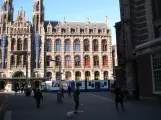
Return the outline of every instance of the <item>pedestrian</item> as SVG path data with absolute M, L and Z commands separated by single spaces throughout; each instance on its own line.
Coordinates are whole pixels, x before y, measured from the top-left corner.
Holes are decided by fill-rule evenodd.
M 43 101 L 43 97 L 41 91 L 40 93 L 40 89 L 38 89 L 35 94 L 34 97 L 36 100 L 37 109 L 38 108 L 40 108 L 40 100 L 42 99 Z
M 62 85 L 61 92 L 61 97 L 64 98 L 64 92 L 65 92 L 63 87 Z
M 125 111 L 123 101 L 123 92 L 119 86 L 117 86 L 115 90 L 115 95 L 116 95 L 115 99 L 116 105 L 116 110 L 118 111 L 119 110 L 118 107 L 118 103 L 120 103 L 123 111 Z
M 71 88 L 72 87 L 68 86 L 68 97 L 72 98 L 71 97 Z
M 79 97 L 80 93 L 79 86 L 77 86 L 77 88 L 75 90 L 73 95 L 75 103 L 75 111 L 74 111 L 76 114 L 79 106 Z

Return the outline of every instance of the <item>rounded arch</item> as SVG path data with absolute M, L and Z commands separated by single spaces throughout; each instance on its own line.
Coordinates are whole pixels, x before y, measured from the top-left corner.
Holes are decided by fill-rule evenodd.
M 16 42 L 15 38 L 12 38 L 11 43 L 11 50 L 16 50 Z
M 107 40 L 106 39 L 102 39 L 101 45 L 102 47 L 102 51 L 107 51 Z
M 59 64 L 58 60 L 59 62 L 60 60 L 60 66 L 61 64 L 61 56 L 60 55 L 56 55 L 55 58 L 56 62 L 55 60 L 55 64 L 58 68 Z
M 103 55 L 102 58 L 103 66 L 108 66 L 108 56 L 107 55 Z
M 49 80 L 49 82 L 52 78 L 52 72 L 48 71 L 47 72 L 47 76 Z
M 100 78 L 100 72 L 99 71 L 95 71 L 94 74 L 94 78 L 95 80 L 99 80 Z
M 61 51 L 61 39 L 56 39 L 55 42 L 55 51 L 58 51 L 56 52 Z
M 65 43 L 64 41 L 65 46 L 63 47 L 65 47 L 64 50 L 68 52 L 72 49 L 70 48 L 71 44 L 71 40 L 69 39 L 65 39 Z
M 17 50 L 22 50 L 22 39 L 20 38 L 18 38 L 17 43 Z
M 76 55 L 75 54 L 74 59 L 75 66 L 80 66 L 81 64 L 81 56 L 80 55 Z
M 108 71 L 105 71 L 103 72 L 104 80 L 108 80 L 109 78 L 108 73 L 109 75 Z
M 95 39 L 92 41 L 93 51 L 98 51 L 98 41 L 99 40 Z
M 20 78 L 25 77 L 24 72 L 22 71 L 18 71 L 14 72 L 14 74 L 12 76 L 12 78 Z
M 95 66 L 99 66 L 99 56 L 98 55 L 94 55 L 93 58 L 94 67 Z
M 84 51 L 90 51 L 90 40 L 88 39 L 84 39 L 83 41 L 83 45 Z
M 75 74 L 75 80 L 81 80 L 81 72 L 80 71 L 76 71 Z
M 71 56 L 70 55 L 66 55 L 65 58 L 65 66 L 71 66 Z
M 85 80 L 90 80 L 91 79 L 91 75 L 90 71 L 85 71 Z
M 85 55 L 84 58 L 84 65 L 86 66 L 90 66 L 90 55 Z
M 75 39 L 74 42 L 74 51 L 77 51 L 75 52 L 80 51 L 80 40 L 79 39 Z
M 51 39 L 47 39 L 46 42 L 47 51 L 52 51 L 52 40 Z
M 65 79 L 68 80 L 72 80 L 72 76 L 71 71 L 67 71 L 65 74 Z

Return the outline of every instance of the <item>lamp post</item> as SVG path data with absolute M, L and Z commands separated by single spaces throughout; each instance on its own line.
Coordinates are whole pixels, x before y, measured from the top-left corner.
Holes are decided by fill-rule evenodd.
M 51 61 L 58 62 L 59 68 L 59 90 L 60 90 L 57 94 L 57 100 L 58 102 L 62 102 L 61 91 L 62 86 L 61 79 L 61 73 L 62 75 L 61 70 L 61 60 L 59 59 L 60 60 L 55 60 L 51 59 L 48 61 Z

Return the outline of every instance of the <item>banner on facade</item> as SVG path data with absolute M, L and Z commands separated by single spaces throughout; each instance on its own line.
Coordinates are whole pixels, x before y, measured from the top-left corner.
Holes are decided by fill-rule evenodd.
M 39 59 L 40 47 L 40 36 L 39 35 L 35 35 L 35 48 L 36 60 L 35 59 L 36 63 L 36 68 L 38 68 Z
M 2 47 L 2 69 L 4 69 L 5 65 L 5 56 L 6 52 L 5 54 L 6 50 L 6 41 L 7 43 L 6 39 L 6 35 L 2 35 L 2 39 L 1 43 Z

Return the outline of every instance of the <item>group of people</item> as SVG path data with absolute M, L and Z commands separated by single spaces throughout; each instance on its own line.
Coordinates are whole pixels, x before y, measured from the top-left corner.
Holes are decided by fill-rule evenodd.
M 80 93 L 79 86 L 77 86 L 74 92 L 73 96 L 75 103 L 75 109 L 74 111 L 76 114 L 79 106 L 79 97 Z M 72 98 L 70 97 L 72 97 L 71 94 L 72 90 L 70 86 L 68 86 L 68 97 Z M 63 87 L 61 89 L 61 97 L 64 98 L 64 93 L 65 91 Z
M 36 100 L 37 109 L 38 108 L 40 108 L 40 101 L 43 100 L 43 96 L 40 90 L 41 89 L 35 89 L 37 88 L 33 89 L 34 93 L 34 97 Z M 78 85 L 74 91 L 73 97 L 75 102 L 75 111 L 74 111 L 76 114 L 79 106 L 79 98 L 80 92 L 79 87 Z M 68 86 L 68 97 L 72 98 L 70 97 L 72 97 L 71 94 L 72 90 L 70 86 Z M 61 89 L 61 97 L 64 98 L 64 95 L 65 91 L 63 87 Z
M 24 86 L 26 85 L 22 84 L 15 84 L 15 95 L 19 92 L 20 93 L 24 93 Z
M 117 87 L 116 87 L 114 92 L 116 96 L 115 95 L 116 108 L 117 112 L 119 109 L 118 110 L 118 105 L 120 102 L 123 111 L 125 111 L 125 109 L 123 103 L 124 92 L 123 91 L 118 85 Z M 78 85 L 74 91 L 73 97 L 75 102 L 75 111 L 74 111 L 76 114 L 79 106 L 79 98 L 80 92 L 79 87 Z M 38 108 L 40 108 L 40 102 L 41 98 L 43 101 L 43 96 L 40 90 L 41 89 L 34 89 L 34 97 L 36 100 L 37 109 Z M 71 99 L 71 94 L 72 90 L 70 86 L 68 86 L 68 97 L 70 97 Z M 63 87 L 61 89 L 61 97 L 64 98 L 64 93 L 65 91 Z

